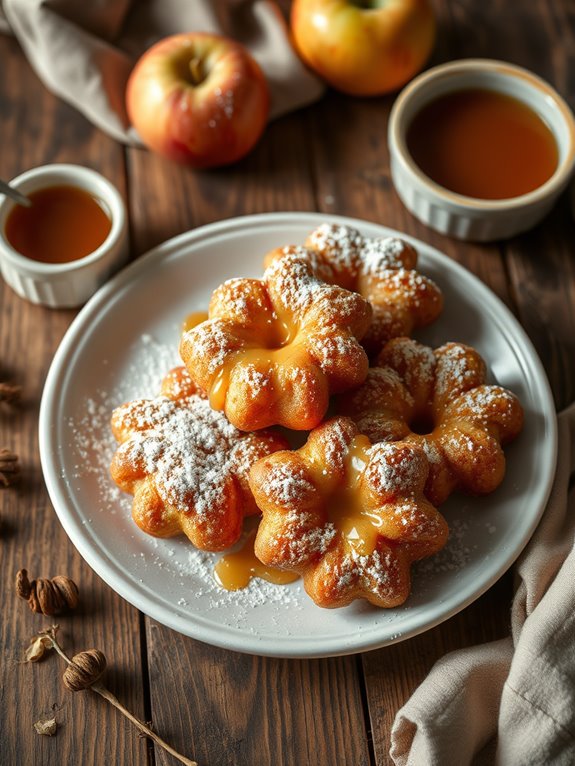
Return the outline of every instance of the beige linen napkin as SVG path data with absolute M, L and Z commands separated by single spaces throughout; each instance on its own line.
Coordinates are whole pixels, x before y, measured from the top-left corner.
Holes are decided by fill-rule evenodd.
M 246 45 L 266 75 L 271 91 L 271 117 L 276 117 L 313 101 L 323 93 L 323 86 L 304 67 L 290 45 L 287 27 L 276 4 L 267 0 L 97 0 L 0 0 L 6 20 L 39 77 L 50 90 L 77 108 L 96 125 L 117 139 L 126 142 L 137 142 L 137 135 L 130 127 L 124 104 L 125 87 L 130 72 L 138 56 L 159 39 L 178 32 L 197 31 L 217 32 L 233 38 Z M 7 27 L 0 23 L 0 30 Z
M 519 583 L 512 607 L 512 635 L 507 639 L 451 653 L 441 659 L 397 715 L 392 730 L 391 758 L 399 766 L 464 766 L 468 764 L 498 763 L 502 766 L 574 766 L 575 758 L 575 489 L 573 482 L 575 467 L 575 407 L 574 403 L 559 416 L 558 466 L 554 483 L 545 513 L 533 537 L 515 567 Z

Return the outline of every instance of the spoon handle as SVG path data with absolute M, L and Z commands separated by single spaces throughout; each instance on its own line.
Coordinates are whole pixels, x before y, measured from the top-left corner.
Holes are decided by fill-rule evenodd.
M 4 194 L 12 199 L 18 203 L 27 207 L 31 205 L 30 199 L 20 192 L 12 187 L 7 183 L 0 179 L 0 194 Z

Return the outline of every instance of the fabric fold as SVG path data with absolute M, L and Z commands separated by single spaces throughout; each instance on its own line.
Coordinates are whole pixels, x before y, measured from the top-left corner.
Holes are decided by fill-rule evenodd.
M 555 478 L 545 512 L 531 540 L 515 566 L 518 584 L 511 611 L 511 636 L 499 641 L 450 653 L 436 663 L 426 678 L 397 714 L 392 730 L 391 758 L 399 766 L 461 766 L 484 763 L 485 748 L 494 755 L 492 761 L 503 766 L 569 766 L 575 763 L 575 491 L 572 483 L 575 466 L 575 407 L 574 403 L 558 417 L 558 461 Z

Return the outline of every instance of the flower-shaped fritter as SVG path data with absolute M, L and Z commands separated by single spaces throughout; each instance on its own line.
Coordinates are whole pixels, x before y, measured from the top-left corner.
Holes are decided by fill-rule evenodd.
M 368 362 L 365 352 L 358 341 L 366 332 L 371 320 L 371 307 L 360 295 L 320 280 L 309 261 L 296 255 L 290 259 L 274 261 L 266 270 L 262 279 L 231 279 L 215 290 L 210 301 L 209 320 L 183 333 L 179 350 L 191 377 L 208 395 L 212 408 L 224 411 L 230 422 L 240 429 L 253 430 L 277 424 L 296 430 L 305 430 L 315 427 L 325 415 L 330 395 L 358 385 L 367 376 Z
M 214 411 L 189 377 L 183 367 L 170 371 L 162 383 L 162 395 L 152 399 L 138 399 L 116 408 L 112 416 L 112 430 L 120 445 L 112 459 L 111 476 L 120 488 L 134 495 L 132 510 L 133 519 L 142 530 L 157 537 L 170 537 L 183 532 L 197 548 L 213 551 L 224 549 L 234 544 L 240 536 L 243 518 L 258 511 L 248 484 L 249 468 L 257 460 L 287 446 L 286 439 L 272 432 L 244 433 L 234 428 L 221 413 Z
M 263 515 L 256 538 L 255 553 L 264 564 L 302 574 L 306 591 L 320 607 L 341 607 L 359 597 L 381 607 L 394 607 L 404 602 L 410 591 L 410 567 L 412 562 L 435 553 L 446 543 L 448 532 L 445 520 L 424 496 L 423 491 L 428 469 L 425 456 L 419 447 L 405 443 L 372 445 L 349 418 L 333 418 L 312 431 L 306 444 L 300 450 L 278 452 L 255 463 L 250 471 L 250 486 Z
M 387 342 L 377 359 L 377 366 L 371 368 L 364 384 L 338 403 L 337 411 L 353 418 L 360 430 L 376 442 L 401 440 L 422 447 L 428 459 L 430 469 L 425 489 L 426 495 L 433 504 L 440 505 L 457 488 L 471 494 L 486 494 L 496 489 L 503 479 L 505 471 L 505 458 L 502 446 L 515 438 L 523 426 L 523 410 L 516 396 L 502 386 L 486 384 L 486 365 L 475 349 L 459 343 L 448 343 L 435 350 L 407 338 L 398 338 Z
M 370 353 L 381 348 L 387 340 L 400 336 L 409 336 L 415 329 L 428 325 L 438 317 L 443 307 L 442 293 L 434 282 L 417 271 L 417 251 L 404 240 L 395 237 L 377 238 L 364 237 L 354 227 L 332 223 L 324 223 L 310 234 L 305 243 L 305 248 L 318 274 L 322 279 L 359 293 L 369 301 L 373 309 L 372 323 L 362 342 Z M 289 254 L 292 248 L 279 248 L 266 255 L 266 265 Z

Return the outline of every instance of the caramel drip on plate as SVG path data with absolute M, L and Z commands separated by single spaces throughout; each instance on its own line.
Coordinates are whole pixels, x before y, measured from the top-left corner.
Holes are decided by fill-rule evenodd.
M 290 583 L 298 579 L 298 575 L 292 572 L 279 570 L 261 563 L 257 558 L 254 551 L 254 543 L 257 531 L 253 531 L 248 537 L 240 550 L 236 552 L 224 555 L 216 564 L 214 572 L 217 581 L 224 589 L 232 591 L 245 588 L 253 577 L 258 577 L 274 584 L 282 585 Z

